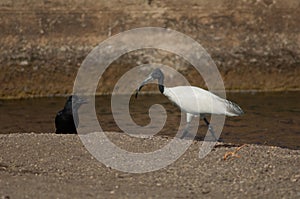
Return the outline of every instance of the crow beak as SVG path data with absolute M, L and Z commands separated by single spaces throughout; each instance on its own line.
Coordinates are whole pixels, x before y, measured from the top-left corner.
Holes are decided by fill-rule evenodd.
M 139 92 L 144 86 L 145 85 L 149 82 L 153 80 L 154 80 L 152 76 L 150 75 L 149 77 L 144 80 L 138 88 L 139 89 L 136 89 L 135 99 L 136 98 L 137 98 Z
M 80 105 L 85 104 L 89 103 L 88 102 L 88 100 L 86 99 L 80 98 L 75 102 Z

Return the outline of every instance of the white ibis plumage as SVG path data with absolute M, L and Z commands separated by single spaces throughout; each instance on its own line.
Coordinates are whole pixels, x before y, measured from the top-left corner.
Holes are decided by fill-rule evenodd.
M 164 75 L 161 70 L 157 68 L 145 79 L 137 90 L 136 97 L 144 85 L 153 80 L 158 80 L 158 86 L 161 93 L 167 97 L 171 101 L 177 105 L 182 111 L 186 112 L 187 118 L 187 124 L 185 128 L 184 132 L 181 138 L 185 137 L 188 132 L 188 128 L 193 117 L 198 116 L 201 118 L 203 118 L 211 133 L 216 140 L 216 137 L 212 127 L 204 115 L 209 114 L 220 114 L 228 116 L 238 116 L 243 114 L 243 110 L 236 104 L 228 100 L 222 98 L 208 91 L 198 87 L 192 86 L 178 86 L 169 88 L 164 86 Z

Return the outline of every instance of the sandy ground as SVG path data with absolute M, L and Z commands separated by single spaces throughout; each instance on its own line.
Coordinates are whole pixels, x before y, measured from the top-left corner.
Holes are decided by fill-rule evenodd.
M 126 173 L 109 168 L 97 161 L 85 148 L 77 135 L 33 134 L 9 134 L 0 136 L 0 198 L 188 198 L 233 198 L 239 198 L 243 197 L 252 198 L 300 198 L 300 151 L 266 146 L 248 145 L 239 151 L 240 158 L 230 157 L 226 160 L 223 159 L 224 154 L 237 148 L 236 146 L 219 142 L 212 152 L 202 160 L 198 158 L 199 147 L 201 142 L 195 141 L 186 153 L 178 160 L 166 168 L 153 172 L 141 174 Z M 133 150 L 137 147 L 146 151 L 150 151 L 163 145 L 168 142 L 168 138 L 155 137 L 151 140 L 151 144 L 145 141 L 133 142 L 133 138 L 119 133 L 107 133 L 113 142 L 125 148 Z

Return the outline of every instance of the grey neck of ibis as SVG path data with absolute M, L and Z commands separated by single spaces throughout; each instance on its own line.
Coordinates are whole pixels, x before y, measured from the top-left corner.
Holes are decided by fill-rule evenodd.
M 164 85 L 159 84 L 159 89 L 162 94 L 164 93 Z
M 164 80 L 164 78 L 162 75 L 158 80 L 159 88 L 159 90 L 163 95 L 164 91 L 164 84 L 163 86 L 164 82 L 163 84 Z

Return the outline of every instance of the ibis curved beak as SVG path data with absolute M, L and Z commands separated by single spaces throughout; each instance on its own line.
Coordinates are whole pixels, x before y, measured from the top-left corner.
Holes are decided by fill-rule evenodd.
M 138 88 L 139 89 L 136 89 L 135 99 L 136 98 L 137 98 L 139 92 L 144 86 L 145 85 L 149 82 L 153 80 L 154 80 L 152 76 L 150 75 L 149 77 L 144 80 Z

